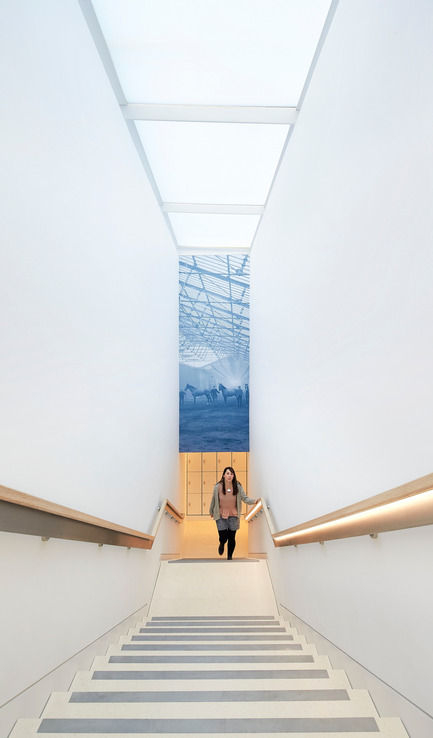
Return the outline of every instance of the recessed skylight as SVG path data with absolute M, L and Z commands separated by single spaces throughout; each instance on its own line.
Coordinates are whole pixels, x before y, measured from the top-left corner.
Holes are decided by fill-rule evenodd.
M 124 92 L 129 102 L 216 105 L 297 105 L 330 5 L 328 0 L 163 0 L 92 0 Z
M 239 215 L 220 215 L 184 214 L 173 213 L 169 215 L 179 246 L 186 247 L 220 250 L 226 248 L 232 248 L 249 249 L 259 222 L 259 216 Z
M 137 121 L 136 125 L 163 200 L 167 202 L 235 204 L 264 204 L 289 130 L 289 126 L 275 125 L 169 122 L 149 122 Z
M 299 111 L 311 72 L 336 7 L 335 0 L 181 0 L 81 0 L 80 4 L 146 172 L 178 246 L 197 249 L 250 248 L 265 208 L 292 125 L 296 125 Z

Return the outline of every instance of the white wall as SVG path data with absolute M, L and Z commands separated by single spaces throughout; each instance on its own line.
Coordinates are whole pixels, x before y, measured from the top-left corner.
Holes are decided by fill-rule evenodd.
M 37 5 L 22 0 L 2 4 L 2 140 L 8 144 L 2 150 L 2 253 L 1 288 L 2 352 L 1 483 L 131 525 L 146 526 L 154 513 L 142 500 L 150 468 L 163 458 L 165 476 L 152 474 L 152 496 L 157 497 L 175 481 L 177 442 L 177 359 L 177 256 L 77 3 L 45 0 Z M 174 459 L 167 465 L 167 454 Z
M 431 472 L 433 344 L 432 339 L 433 281 L 432 212 L 433 190 L 433 89 L 432 4 L 425 1 L 341 0 L 284 160 L 251 257 L 251 494 L 268 496 L 278 529 L 289 527 L 409 481 Z M 426 625 L 433 603 L 421 595 L 430 576 L 430 559 L 424 555 L 433 533 L 430 528 L 386 537 L 402 545 L 382 544 L 360 551 L 364 543 L 350 542 L 303 548 L 299 553 L 280 553 L 278 578 L 285 605 L 322 633 L 330 633 L 347 651 L 360 653 L 365 666 L 407 690 L 406 664 L 396 664 L 396 647 L 405 631 L 413 634 L 411 698 L 424 709 L 433 710 L 422 685 L 424 654 L 431 656 L 431 637 Z M 350 586 L 352 565 L 357 569 L 353 582 L 368 581 L 366 598 L 364 586 Z M 412 580 L 403 587 L 397 572 Z
M 5 0 L 0 9 L 1 128 L 0 193 L 1 222 L 0 269 L 0 483 L 139 530 L 150 531 L 159 501 L 166 497 L 178 503 L 178 409 L 177 255 L 76 1 Z M 0 700 L 8 699 L 62 660 L 145 604 L 158 562 L 147 553 L 56 541 L 41 541 L 2 534 L 1 592 L 9 607 L 1 609 L 2 664 L 9 662 L 13 650 L 17 664 L 30 651 L 33 667 L 19 669 L 4 687 Z
M 367 535 L 351 540 L 330 542 L 287 549 L 282 553 L 284 572 L 288 572 L 280 591 L 284 590 L 285 599 L 296 604 L 296 613 L 307 623 L 324 623 L 326 628 L 324 635 L 362 664 L 368 657 L 368 668 L 421 707 L 433 714 L 433 698 L 431 686 L 431 660 L 433 655 L 432 640 L 429 636 L 433 606 L 433 593 L 424 578 L 417 576 L 420 561 L 431 561 L 433 554 L 433 538 L 429 529 L 423 528 L 383 534 L 373 541 Z M 414 613 L 414 603 L 423 604 Z M 334 618 L 335 610 L 342 614 Z M 354 632 L 359 633 L 359 638 L 354 639 Z M 308 581 L 308 589 L 303 584 Z
M 333 668 L 345 669 L 353 688 L 368 689 L 381 717 L 401 717 L 410 738 L 425 738 L 433 733 L 433 704 L 431 688 L 431 665 L 433 650 L 430 636 L 433 601 L 428 570 L 433 554 L 433 538 L 428 527 L 381 534 L 374 541 L 367 536 L 351 539 L 304 545 L 296 547 L 274 548 L 263 515 L 249 524 L 249 550 L 253 553 L 267 552 L 270 572 L 281 614 L 324 654 L 330 657 Z
M 164 515 L 152 550 L 148 551 L 52 539 L 44 543 L 37 537 L 0 533 L 0 547 L 2 602 L 0 637 L 1 668 L 0 675 L 0 734 L 6 737 L 18 718 L 39 716 L 51 692 L 67 690 L 77 670 L 88 670 L 95 655 L 105 655 L 108 645 L 115 642 L 147 614 L 159 570 L 161 554 L 179 552 L 181 527 Z

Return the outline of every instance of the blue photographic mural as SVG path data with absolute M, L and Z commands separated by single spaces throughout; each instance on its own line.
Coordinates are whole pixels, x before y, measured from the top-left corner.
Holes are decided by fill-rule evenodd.
M 249 451 L 249 289 L 250 285 L 249 256 L 241 255 L 181 256 L 179 260 L 179 279 L 180 285 L 179 308 L 179 440 L 179 452 Z

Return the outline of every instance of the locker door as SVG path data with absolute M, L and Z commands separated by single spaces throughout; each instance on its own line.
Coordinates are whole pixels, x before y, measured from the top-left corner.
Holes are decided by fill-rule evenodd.
M 215 485 L 219 479 L 216 471 L 208 472 L 203 471 L 203 475 L 202 486 L 203 494 L 207 494 L 212 495 L 213 489 Z
M 201 494 L 190 494 L 188 497 L 187 514 L 190 515 L 201 515 Z
M 217 470 L 221 477 L 224 468 L 228 466 L 232 466 L 232 456 L 231 452 L 222 452 L 218 454 L 217 465 Z
M 202 453 L 202 465 L 203 471 L 216 471 L 217 467 L 217 453 Z
M 202 490 L 202 476 L 200 471 L 198 472 L 188 472 L 188 481 L 187 492 L 188 496 L 191 494 L 201 494 Z
M 233 463 L 233 467 L 237 475 L 239 471 L 240 472 L 245 472 L 247 469 L 247 452 L 236 452 L 232 454 Z
M 201 472 L 201 453 L 187 453 L 188 458 L 187 467 L 188 471 Z

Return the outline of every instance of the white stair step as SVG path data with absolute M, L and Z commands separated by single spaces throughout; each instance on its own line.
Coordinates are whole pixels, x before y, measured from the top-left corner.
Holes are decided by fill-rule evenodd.
M 153 628 L 129 628 L 127 635 L 131 640 L 133 636 L 157 636 L 161 639 L 169 639 L 175 636 L 185 636 L 189 635 L 194 638 L 208 635 L 213 638 L 218 635 L 220 640 L 224 640 L 227 636 L 247 636 L 252 639 L 267 636 L 270 641 L 274 635 L 276 640 L 281 640 L 280 636 L 292 636 L 293 640 L 300 636 L 295 629 L 276 626 L 272 628 L 257 628 L 243 627 L 239 628 L 225 627 L 220 627 L 210 628 L 206 627 L 186 626 L 187 627 Z
M 274 627 L 287 627 L 295 630 L 297 626 L 292 626 L 289 621 L 281 617 L 277 617 L 265 619 L 245 617 L 246 618 L 231 618 L 228 616 L 224 618 L 212 617 L 203 618 L 181 617 L 183 618 L 157 620 L 152 618 L 144 618 L 140 621 L 136 622 L 135 627 L 142 627 L 151 629 L 161 627 L 168 628 L 172 627 L 176 628 L 181 627 L 222 627 L 226 628 L 241 627 L 261 627 L 265 628 Z
M 395 717 L 391 717 L 389 718 L 377 718 L 376 721 L 380 730 L 380 738 L 410 738 L 403 724 L 399 718 Z
M 219 662 L 210 660 L 206 663 L 194 662 L 184 663 L 180 662 L 170 663 L 110 662 L 109 656 L 99 656 L 94 659 L 89 671 L 142 671 L 154 672 L 169 671 L 189 672 L 194 671 L 200 672 L 217 671 L 245 671 L 245 678 L 252 678 L 247 676 L 252 672 L 271 670 L 273 671 L 321 669 L 331 670 L 331 665 L 328 656 L 318 656 L 314 658 L 310 655 L 301 653 L 294 655 L 285 655 L 284 661 L 278 662 L 269 661 L 257 663 L 230 662 L 226 661 Z M 289 658 L 300 659 L 297 661 L 288 661 Z M 300 658 L 309 659 L 308 661 L 301 661 Z M 214 653 L 209 659 L 215 659 Z
M 290 644 L 283 649 L 279 650 L 266 648 L 265 643 L 263 649 L 253 651 L 248 649 L 240 650 L 232 646 L 226 648 L 215 650 L 207 649 L 203 643 L 204 648 L 197 651 L 179 648 L 162 650 L 155 647 L 153 648 L 139 649 L 140 643 L 132 642 L 134 643 L 122 643 L 108 646 L 106 654 L 108 657 L 113 656 L 129 655 L 158 656 L 188 656 L 192 657 L 197 656 L 209 656 L 207 657 L 230 655 L 243 657 L 248 655 L 263 656 L 267 655 L 278 656 L 282 658 L 304 654 L 312 655 L 313 657 L 318 655 L 316 646 L 312 644 Z M 127 649 L 122 647 L 128 645 Z
M 201 615 L 191 614 L 186 615 L 154 616 L 150 613 L 147 617 L 142 618 L 142 622 L 158 622 L 162 623 L 194 621 L 195 622 L 228 622 L 232 621 L 237 622 L 246 621 L 250 622 L 257 621 L 266 622 L 270 621 L 287 622 L 283 617 L 278 614 L 264 614 L 256 615 L 246 614 L 242 615 L 226 614 L 222 615 L 218 614 Z
M 165 690 L 184 690 L 186 683 L 188 689 L 192 691 L 199 691 L 203 689 L 205 684 L 207 690 L 215 689 L 221 690 L 222 679 L 193 679 L 189 680 L 179 679 L 175 680 L 167 679 L 155 681 L 144 679 L 131 680 L 127 679 L 118 680 L 110 679 L 92 679 L 91 672 L 77 672 L 71 686 L 71 691 L 138 691 L 142 690 L 151 691 L 160 691 L 162 683 Z M 277 683 L 279 689 L 327 689 L 338 688 L 347 689 L 352 688 L 344 670 L 333 670 L 328 673 L 328 678 L 311 678 L 269 679 L 258 679 L 248 680 L 250 688 L 259 689 L 274 689 Z M 222 682 L 231 686 L 236 680 L 227 679 Z
M 207 634 L 201 633 L 170 633 L 170 634 L 146 632 L 142 633 L 135 632 L 130 635 L 120 636 L 117 644 L 128 643 L 199 643 L 219 643 L 219 642 L 233 645 L 237 643 L 277 643 L 281 644 L 296 643 L 306 644 L 305 636 L 300 635 L 294 630 L 281 633 L 271 634 L 259 633 L 255 634 L 251 633 L 229 633 L 226 635 L 222 633 Z
M 166 631 L 183 629 L 194 630 L 199 630 L 203 629 L 210 630 L 218 630 L 229 631 L 234 630 L 238 631 L 246 629 L 256 631 L 269 631 L 283 629 L 287 629 L 290 631 L 296 631 L 296 628 L 291 626 L 288 622 L 282 619 L 271 621 L 220 621 L 188 621 L 165 622 L 146 621 L 129 628 L 129 631 L 141 630 L 152 631 L 157 631 L 162 630 Z
M 134 702 L 126 703 L 122 702 L 86 703 L 70 702 L 70 695 L 66 693 L 53 693 L 42 714 L 42 718 L 115 718 L 124 719 L 128 718 L 153 719 L 167 718 L 174 719 L 215 719 L 223 716 L 228 719 L 285 717 L 289 718 L 316 717 L 355 717 L 370 716 L 377 717 L 377 713 L 368 692 L 364 690 L 350 691 L 350 700 L 328 701 L 235 702 L 159 702 Z
M 217 626 L 230 628 L 235 627 L 287 627 L 293 629 L 297 629 L 282 617 L 265 619 L 253 618 L 232 618 L 228 617 L 223 619 L 214 618 L 185 618 L 160 620 L 156 620 L 152 618 L 145 618 L 135 624 L 135 628 L 140 627 L 149 628 L 166 627 L 164 628 L 175 627 L 213 627 Z
M 114 690 L 110 692 L 90 691 L 73 692 L 63 693 L 69 695 L 68 699 L 72 703 L 125 703 L 158 703 L 162 705 L 166 703 L 189 703 L 193 705 L 197 703 L 212 703 L 231 702 L 253 703 L 268 702 L 272 703 L 287 702 L 331 702 L 348 701 L 353 693 L 351 689 L 326 689 L 288 690 L 274 689 L 264 690 L 248 689 L 243 687 L 227 690 L 223 684 L 221 690 L 207 691 L 203 689 L 199 691 L 180 690 L 176 691 L 167 691 L 162 684 L 162 689 L 154 691 L 118 691 Z
M 372 738 L 376 736 L 380 738 L 409 738 L 399 718 L 376 718 L 375 721 L 379 731 L 339 731 L 300 732 L 299 731 L 291 732 L 286 731 L 284 735 L 294 738 L 307 738 L 312 735 L 316 738 Z M 84 733 L 58 732 L 42 733 L 38 732 L 42 719 L 32 720 L 23 719 L 18 721 L 9 738 L 40 738 L 48 735 L 52 738 L 86 738 L 108 738 L 113 738 L 113 732 Z M 224 738 L 257 738 L 258 734 L 262 738 L 274 738 L 279 733 L 271 732 L 241 732 L 231 732 L 224 730 Z M 217 733 L 201 732 L 189 733 L 196 738 L 209 738 Z M 140 733 L 148 738 L 158 738 L 165 733 L 156 733 Z M 115 732 L 116 738 L 131 738 L 132 732 L 123 733 Z M 176 732 L 172 732 L 165 735 L 176 735 Z
M 297 628 L 282 617 L 270 620 L 260 622 L 256 620 L 246 621 L 248 620 L 205 620 L 201 621 L 197 620 L 160 621 L 162 622 L 146 619 L 135 622 L 134 626 L 130 626 L 129 630 L 145 629 L 150 630 L 162 628 L 166 629 L 186 627 L 190 628 L 201 627 L 212 628 L 217 627 L 226 628 L 229 630 L 235 627 L 273 628 L 280 627 L 288 628 L 290 631 L 297 632 Z

